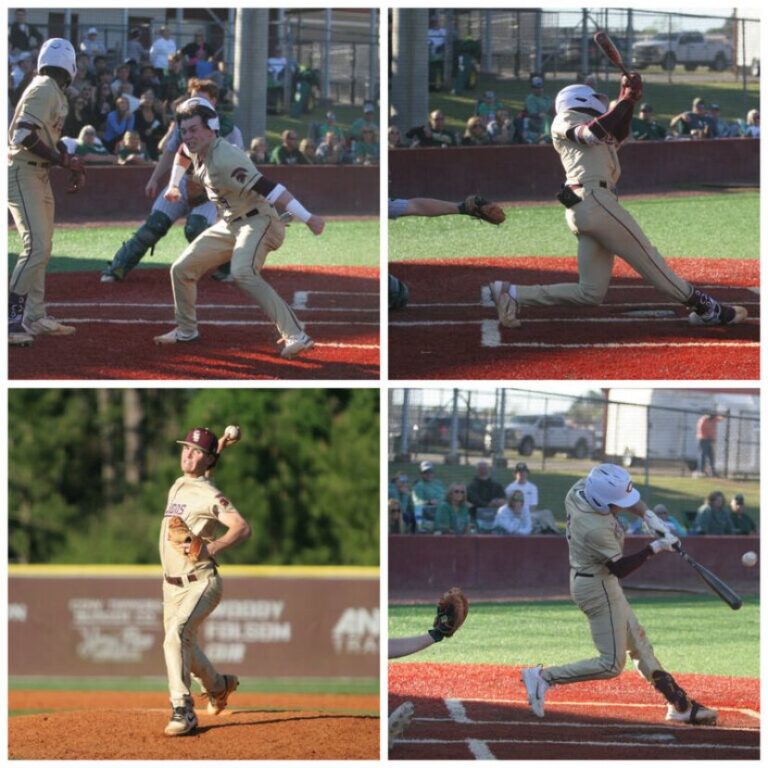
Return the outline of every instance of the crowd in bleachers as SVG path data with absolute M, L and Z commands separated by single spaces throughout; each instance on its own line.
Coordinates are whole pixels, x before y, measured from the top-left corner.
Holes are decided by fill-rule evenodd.
M 552 511 L 540 506 L 538 486 L 530 480 L 528 465 L 521 461 L 514 468 L 514 480 L 502 486 L 494 477 L 490 464 L 483 460 L 477 462 L 475 475 L 468 485 L 457 481 L 445 483 L 436 473 L 433 463 L 425 460 L 420 463 L 418 477 L 414 482 L 406 472 L 398 473 L 389 483 L 388 498 L 389 532 L 395 534 L 464 535 L 564 535 L 564 520 L 558 522 Z M 746 511 L 744 494 L 735 493 L 728 504 L 722 491 L 712 491 L 697 510 L 680 509 L 681 520 L 663 504 L 657 504 L 654 510 L 676 536 L 709 535 L 746 535 L 758 533 L 756 523 Z M 619 514 L 618 521 L 628 535 L 651 535 L 642 519 Z

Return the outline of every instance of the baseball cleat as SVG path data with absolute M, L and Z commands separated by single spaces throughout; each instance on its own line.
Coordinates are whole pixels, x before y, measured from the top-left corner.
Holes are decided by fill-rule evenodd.
M 732 325 L 741 323 L 747 318 L 748 312 L 745 307 L 737 305 L 720 305 L 720 313 L 702 315 L 692 311 L 689 315 L 689 323 L 693 325 L 704 326 Z
M 696 725 L 701 724 L 712 725 L 716 724 L 718 715 L 716 710 L 707 708 L 692 700 L 689 706 L 684 712 L 679 712 L 672 704 L 668 704 L 666 717 L 664 718 L 668 721 L 682 722 Z
M 54 318 L 46 315 L 31 322 L 26 322 L 22 323 L 24 329 L 33 336 L 47 335 L 56 336 L 65 336 L 74 334 L 77 331 L 75 327 L 62 324 Z
M 304 351 L 314 348 L 314 341 L 305 332 L 301 332 L 299 335 L 288 337 L 281 339 L 279 343 L 284 343 L 284 347 L 281 352 L 281 357 L 287 359 L 291 359 L 297 356 Z
M 178 343 L 185 343 L 195 341 L 200 338 L 200 334 L 196 331 L 189 335 L 183 335 L 178 329 L 174 329 L 171 331 L 162 335 L 154 337 L 154 342 L 159 345 L 166 345 Z
M 543 718 L 545 714 L 544 707 L 545 694 L 550 686 L 541 676 L 542 665 L 535 667 L 522 669 L 520 678 L 526 689 L 529 705 L 533 713 L 538 717 Z
M 34 336 L 27 332 L 20 326 L 13 326 L 9 327 L 8 336 L 8 342 L 10 346 L 16 346 L 23 347 L 30 346 L 34 340 Z
M 414 711 L 414 706 L 410 701 L 406 701 L 398 707 L 390 714 L 388 725 L 389 730 L 388 743 L 389 751 L 393 748 L 395 742 L 399 739 L 410 724 Z
M 100 277 L 100 283 L 114 283 L 118 281 L 115 275 L 108 273 L 102 273 Z
M 512 328 L 521 326 L 521 321 L 516 319 L 517 311 L 517 301 L 510 296 L 508 291 L 510 286 L 509 282 L 496 281 L 489 284 L 491 295 L 497 310 L 499 321 L 503 326 Z
M 196 729 L 198 725 L 198 720 L 193 710 L 183 706 L 173 708 L 172 716 L 164 731 L 165 735 L 170 736 L 178 736 L 190 733 Z
M 236 690 L 239 685 L 239 677 L 232 675 L 223 675 L 224 679 L 224 690 L 217 694 L 209 693 L 207 695 L 209 700 L 207 707 L 208 714 L 213 715 L 217 715 L 226 708 L 229 695 Z

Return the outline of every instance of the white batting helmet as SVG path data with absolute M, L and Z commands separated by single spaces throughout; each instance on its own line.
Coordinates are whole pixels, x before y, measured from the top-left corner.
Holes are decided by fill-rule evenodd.
M 38 73 L 46 66 L 58 67 L 62 69 L 70 76 L 70 83 L 76 75 L 76 56 L 74 48 L 68 40 L 61 38 L 51 38 L 43 43 L 39 53 L 37 67 Z
M 610 505 L 626 508 L 631 506 L 639 500 L 640 494 L 633 486 L 629 473 L 621 467 L 613 464 L 602 464 L 593 468 L 587 477 L 584 492 L 586 499 L 595 510 L 605 514 L 610 513 Z
M 565 111 L 579 109 L 592 109 L 602 114 L 606 111 L 608 102 L 608 97 L 603 94 L 599 94 L 592 88 L 583 84 L 574 84 L 564 88 L 557 94 L 555 102 L 556 113 L 559 114 Z
M 181 103 L 177 109 L 177 113 L 183 113 L 190 116 L 199 115 L 204 124 L 212 131 L 220 131 L 220 124 L 218 115 L 213 105 L 206 99 L 200 96 L 196 96 L 188 99 Z

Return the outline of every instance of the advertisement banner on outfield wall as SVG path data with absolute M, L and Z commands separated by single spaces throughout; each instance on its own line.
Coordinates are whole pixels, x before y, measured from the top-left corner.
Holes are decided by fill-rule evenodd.
M 225 577 L 223 601 L 199 628 L 198 643 L 215 666 L 235 675 L 258 677 L 372 677 L 379 675 L 379 584 L 377 578 L 336 578 L 332 579 Z M 158 578 L 105 576 L 26 576 L 11 574 L 9 581 L 9 671 L 11 675 L 164 676 L 162 584 Z

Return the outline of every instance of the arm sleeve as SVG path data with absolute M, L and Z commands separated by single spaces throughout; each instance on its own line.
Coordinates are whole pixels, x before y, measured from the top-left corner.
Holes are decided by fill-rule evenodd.
M 627 98 L 618 102 L 613 109 L 587 123 L 588 130 L 599 139 L 603 141 L 613 139 L 619 142 L 624 141 L 629 134 L 630 126 L 634 108 L 634 103 Z
M 622 557 L 617 560 L 610 560 L 606 562 L 606 566 L 613 575 L 620 579 L 627 576 L 644 564 L 649 557 L 654 553 L 649 544 L 641 550 L 633 554 Z

